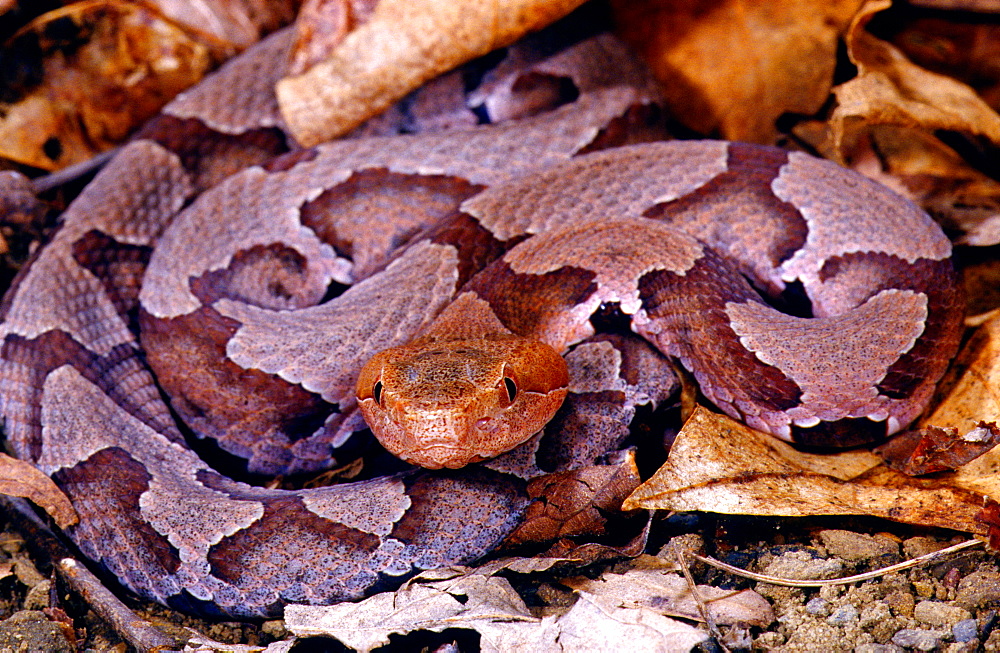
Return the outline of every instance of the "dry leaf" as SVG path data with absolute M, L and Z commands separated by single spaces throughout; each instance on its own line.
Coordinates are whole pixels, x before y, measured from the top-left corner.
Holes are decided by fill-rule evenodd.
M 47 511 L 61 529 L 78 523 L 78 516 L 69 499 L 52 481 L 49 477 L 29 463 L 0 454 L 0 494 L 26 498 Z
M 515 650 L 536 651 L 582 651 L 614 650 L 627 640 L 631 651 L 685 651 L 707 639 L 707 635 L 691 626 L 668 618 L 646 606 L 623 606 L 621 601 L 609 595 L 579 591 L 579 599 L 567 613 L 559 617 L 534 618 L 506 580 L 488 575 L 504 568 L 513 568 L 510 560 L 462 573 L 451 570 L 436 570 L 422 574 L 398 591 L 379 594 L 358 603 L 324 607 L 290 605 L 285 610 L 285 625 L 295 636 L 322 635 L 331 636 L 360 651 L 368 651 L 389 641 L 389 635 L 423 629 L 439 632 L 447 628 L 471 628 L 480 633 L 480 648 L 485 653 L 498 653 Z M 558 561 L 548 560 L 540 568 L 546 568 Z
M 482 2 L 446 0 L 381 0 L 368 22 L 349 33 L 326 59 L 302 74 L 286 77 L 277 85 L 277 94 L 283 117 L 297 141 L 306 146 L 317 144 L 347 132 L 369 118 L 380 113 L 416 87 L 459 64 L 513 42 L 528 32 L 545 26 L 582 4 L 582 0 L 512 0 L 508 2 Z
M 954 79 L 924 69 L 909 61 L 897 47 L 872 35 L 864 28 L 874 15 L 892 5 L 888 0 L 875 0 L 867 3 L 852 23 L 846 39 L 849 55 L 860 71 L 856 77 L 833 89 L 838 103 L 830 118 L 828 142 L 822 142 L 822 133 L 797 130 L 800 136 L 812 141 L 818 149 L 917 201 L 951 228 L 965 233 L 959 242 L 980 245 L 1000 243 L 1000 183 L 975 168 L 938 136 L 945 132 L 953 140 L 1000 146 L 1000 117 L 971 87 Z
M 932 425 L 907 431 L 894 437 L 874 450 L 890 468 L 910 476 L 917 476 L 955 469 L 979 457 L 1000 443 L 1000 431 L 995 423 L 980 421 L 975 427 L 963 433 L 952 427 L 944 428 Z
M 296 11 L 301 0 L 200 0 L 196 2 L 189 0 L 149 0 L 150 4 L 156 5 L 163 14 L 182 24 L 206 33 L 241 50 L 253 45 L 263 36 L 289 23 L 296 18 Z
M 85 160 L 123 141 L 137 126 L 156 113 L 174 95 L 198 80 L 220 59 L 213 43 L 157 13 L 151 6 L 140 3 L 104 2 L 74 4 L 42 15 L 25 28 L 13 47 L 34 40 L 41 52 L 43 72 L 41 84 L 23 93 L 14 103 L 0 106 L 0 157 L 45 170 L 52 170 Z M 73 39 L 52 40 L 47 37 L 46 27 L 57 20 L 63 31 L 72 25 Z
M 943 397 L 934 410 L 920 423 L 955 429 L 960 434 L 976 433 L 980 422 L 997 423 L 1000 417 L 1000 316 L 994 316 L 976 330 L 960 352 L 942 386 L 940 393 Z M 940 477 L 956 486 L 984 494 L 994 499 L 1000 499 L 1000 452 L 994 449 L 949 474 Z
M 698 621 L 703 621 L 698 604 L 686 579 L 682 575 L 653 570 L 632 569 L 622 574 L 606 573 L 596 580 L 583 577 L 561 582 L 575 590 L 582 590 L 594 595 L 602 596 L 628 607 L 645 607 L 666 615 Z M 733 591 L 698 584 L 697 589 L 700 600 L 704 601 L 707 615 L 714 623 L 725 625 L 738 624 L 765 627 L 774 621 L 775 616 L 770 604 L 761 595 L 751 590 Z
M 843 142 L 850 134 L 850 129 L 858 124 L 884 124 L 905 127 L 919 127 L 924 130 L 951 130 L 985 137 L 995 143 L 1000 143 L 1000 118 L 970 87 L 951 78 L 928 71 L 910 62 L 897 48 L 867 32 L 864 27 L 874 14 L 891 6 L 891 0 L 871 0 L 855 18 L 848 33 L 848 54 L 859 70 L 858 76 L 835 89 L 838 105 L 831 118 L 834 143 L 839 151 Z
M 296 38 L 289 57 L 288 75 L 300 74 L 329 56 L 334 49 L 350 31 L 364 24 L 370 19 L 380 0 L 307 0 L 303 4 L 295 23 Z
M 709 638 L 707 634 L 687 624 L 666 617 L 648 608 L 632 608 L 619 605 L 616 600 L 580 591 L 578 599 L 569 612 L 557 620 L 559 648 L 545 650 L 584 652 L 621 650 L 626 641 L 629 652 L 642 652 L 659 653 L 664 651 L 677 652 L 688 651 Z
M 665 464 L 624 502 L 623 509 L 638 508 L 780 516 L 843 515 L 870 515 L 907 523 L 948 528 L 976 533 L 984 533 L 984 525 L 975 518 L 984 503 L 982 495 L 940 479 L 929 480 L 911 478 L 882 466 L 878 457 L 868 451 L 852 451 L 827 455 L 806 454 L 777 439 L 757 432 L 724 416 L 699 407 L 679 433 Z
M 622 35 L 642 54 L 664 86 L 668 104 L 677 120 L 701 134 L 717 134 L 725 139 L 772 143 L 777 135 L 775 120 L 784 113 L 813 114 L 826 102 L 833 79 L 838 39 L 862 1 L 848 0 L 803 2 L 727 0 L 720 2 L 663 2 L 659 0 L 617 0 L 613 4 Z
M 471 573 L 433 582 L 423 582 L 419 576 L 397 591 L 377 594 L 357 603 L 346 603 L 330 606 L 289 605 L 285 610 L 285 627 L 296 636 L 327 635 L 336 638 L 348 646 L 364 652 L 388 643 L 389 635 L 423 629 L 439 632 L 447 628 L 472 628 L 483 634 L 482 651 L 501 650 L 490 646 L 487 632 L 493 623 L 525 622 L 534 626 L 538 621 L 506 580 L 495 576 Z
M 937 393 L 941 396 L 935 408 L 919 425 L 932 425 L 943 428 L 954 428 L 960 433 L 971 431 L 982 421 L 992 422 L 1000 420 L 1000 333 L 1000 315 L 995 315 L 979 326 L 962 348 L 941 384 Z
M 607 520 L 603 513 L 619 511 L 623 500 L 638 486 L 640 479 L 633 452 L 629 452 L 623 461 L 616 465 L 591 466 L 569 471 L 550 474 L 535 479 L 528 484 L 528 496 L 535 500 L 529 507 L 524 522 L 507 540 L 508 544 L 514 545 L 526 542 L 545 542 L 581 534 L 602 534 Z

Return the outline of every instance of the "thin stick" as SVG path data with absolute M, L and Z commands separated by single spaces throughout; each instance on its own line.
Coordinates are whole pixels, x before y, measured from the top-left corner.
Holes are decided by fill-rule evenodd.
M 63 169 L 31 180 L 36 193 L 41 193 L 75 180 L 102 166 L 116 154 L 121 148 L 117 147 L 95 155 L 91 158 Z
M 819 587 L 848 584 L 878 577 L 891 573 L 915 567 L 933 560 L 984 543 L 979 539 L 971 539 L 918 557 L 913 559 L 873 571 L 835 579 L 791 579 L 754 573 L 722 562 L 710 557 L 693 555 L 694 558 L 706 564 L 746 578 L 780 586 L 795 587 Z

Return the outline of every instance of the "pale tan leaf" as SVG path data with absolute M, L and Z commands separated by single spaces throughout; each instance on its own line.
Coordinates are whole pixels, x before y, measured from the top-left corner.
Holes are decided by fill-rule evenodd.
M 624 607 L 644 607 L 666 615 L 699 621 L 703 620 L 698 604 L 686 579 L 681 575 L 657 570 L 633 569 L 622 574 L 606 573 L 597 579 L 577 578 L 561 582 L 575 590 L 582 590 L 617 602 Z M 766 599 L 752 590 L 734 591 L 698 584 L 697 591 L 705 606 L 708 617 L 716 623 L 725 625 L 743 623 L 764 628 L 775 620 L 775 614 Z
M 44 509 L 55 521 L 61 529 L 78 523 L 78 516 L 69 499 L 52 481 L 49 477 L 29 463 L 0 453 L 0 494 L 26 498 Z
M 933 412 L 920 422 L 944 428 L 953 428 L 965 437 L 977 437 L 980 422 L 1000 423 L 1000 316 L 994 316 L 979 327 L 959 354 L 942 386 L 942 399 Z M 1000 451 L 994 449 L 951 473 L 941 477 L 956 486 L 984 494 L 995 500 L 1000 500 Z
M 618 0 L 613 3 L 622 35 L 642 54 L 662 83 L 673 115 L 686 126 L 702 134 L 718 134 L 727 139 L 772 143 L 777 133 L 774 121 L 784 113 L 813 114 L 826 102 L 832 84 L 838 39 L 862 0 L 813 1 L 805 2 L 727 0 L 708 4 L 697 2 L 664 2 L 657 0 Z
M 498 577 L 473 573 L 433 582 L 424 582 L 416 579 L 395 592 L 383 592 L 357 603 L 347 603 L 331 606 L 313 606 L 291 605 L 285 609 L 285 625 L 288 630 L 297 636 L 324 635 L 335 637 L 346 645 L 361 651 L 369 651 L 388 642 L 391 634 L 423 629 L 439 632 L 447 628 L 463 627 L 480 630 L 492 622 L 526 622 L 533 625 L 538 622 L 506 580 Z
M 986 527 L 974 517 L 982 507 L 982 496 L 939 479 L 929 480 L 911 478 L 882 466 L 878 458 L 869 452 L 858 451 L 820 455 L 799 452 L 786 443 L 755 431 L 726 417 L 699 407 L 681 430 L 664 465 L 625 502 L 624 509 L 639 508 L 782 516 L 839 515 L 870 515 L 907 523 L 951 528 L 976 533 L 983 533 Z
M 579 598 L 570 611 L 556 621 L 559 648 L 550 650 L 573 652 L 622 650 L 627 642 L 627 651 L 657 653 L 665 651 L 676 652 L 688 651 L 708 639 L 708 635 L 692 626 L 666 617 L 653 610 L 642 607 L 634 608 L 621 606 L 615 599 L 579 591 Z
M 156 5 L 163 14 L 180 23 L 209 34 L 242 50 L 254 44 L 264 35 L 294 20 L 299 0 L 149 0 L 151 4 Z
M 937 136 L 941 132 L 962 134 L 973 140 L 985 140 L 1000 146 L 1000 116 L 967 84 L 915 65 L 895 46 L 872 35 L 865 28 L 873 15 L 891 6 L 890 0 L 873 0 L 865 4 L 851 25 L 846 38 L 849 55 L 858 68 L 858 76 L 834 88 L 837 105 L 828 122 L 829 133 L 797 131 L 799 135 L 810 141 L 822 152 L 885 184 L 922 205 L 952 230 L 962 232 L 959 242 L 976 245 L 991 245 L 1000 242 L 1000 183 L 973 167 Z
M 925 130 L 945 129 L 982 136 L 1000 144 L 1000 117 L 968 86 L 951 78 L 928 71 L 910 62 L 897 48 L 867 32 L 864 27 L 874 14 L 891 6 L 890 0 L 870 0 L 854 19 L 847 38 L 848 54 L 859 69 L 858 76 L 835 89 L 838 105 L 831 118 L 834 142 L 839 150 L 848 129 L 860 120 L 865 124 L 887 124 L 908 127 L 919 127 Z
M 301 74 L 287 77 L 278 83 L 277 94 L 283 116 L 297 141 L 304 145 L 313 145 L 345 133 L 370 117 L 380 113 L 407 93 L 432 78 L 466 61 L 513 42 L 529 31 L 537 30 L 563 16 L 581 4 L 583 0 L 521 0 L 476 2 L 472 0 L 381 0 L 369 21 L 347 34 L 327 59 Z
M 287 74 L 294 75 L 300 74 L 329 56 L 346 35 L 370 19 L 380 0 L 305 0 L 295 21 L 296 38 L 290 53 L 288 70 Z

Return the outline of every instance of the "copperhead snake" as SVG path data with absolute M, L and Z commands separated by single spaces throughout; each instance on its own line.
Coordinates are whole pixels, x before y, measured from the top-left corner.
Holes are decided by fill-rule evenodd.
M 69 533 L 82 552 L 141 595 L 187 611 L 236 617 L 274 616 L 287 602 L 326 603 L 357 598 L 421 569 L 473 561 L 495 548 L 519 523 L 528 503 L 522 477 L 593 460 L 619 445 L 637 403 L 664 400 L 667 389 L 652 367 L 666 356 L 681 361 L 714 406 L 760 430 L 800 443 L 848 446 L 877 440 L 906 426 L 922 411 L 957 347 L 963 310 L 947 239 L 924 212 L 875 183 L 831 163 L 773 148 L 713 141 L 631 142 L 647 140 L 656 86 L 605 36 L 580 44 L 588 73 L 568 73 L 568 54 L 537 61 L 531 73 L 546 80 L 572 78 L 578 98 L 541 115 L 456 131 L 346 139 L 307 149 L 287 149 L 271 90 L 288 37 L 278 33 L 178 98 L 105 168 L 67 210 L 62 227 L 14 283 L 3 304 L 0 402 L 9 448 L 50 475 L 71 499 L 82 519 Z M 570 393 L 556 424 L 494 463 L 433 472 L 409 471 L 316 489 L 271 490 L 228 479 L 193 454 L 188 442 L 213 437 L 224 452 L 246 459 L 249 473 L 308 473 L 349 458 L 367 418 L 402 457 L 431 467 L 457 467 L 494 456 L 536 434 Z M 575 461 L 540 465 L 531 458 L 562 428 L 600 434 Z M 626 320 L 642 339 L 594 335 L 595 312 Z M 626 426 L 581 426 L 588 411 Z M 576 396 L 606 402 L 591 410 Z

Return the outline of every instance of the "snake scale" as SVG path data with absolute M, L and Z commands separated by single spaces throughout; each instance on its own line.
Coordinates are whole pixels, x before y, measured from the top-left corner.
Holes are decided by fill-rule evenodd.
M 600 35 L 561 53 L 529 58 L 527 72 L 491 73 L 480 80 L 498 90 L 473 111 L 420 113 L 427 95 L 417 95 L 385 117 L 348 138 L 305 149 L 288 146 L 272 91 L 289 36 L 279 32 L 176 99 L 106 166 L 69 207 L 56 234 L 16 279 L 2 306 L 0 404 L 9 449 L 51 476 L 72 501 L 82 520 L 67 532 L 82 552 L 140 595 L 195 613 L 235 617 L 274 616 L 287 603 L 328 603 L 357 598 L 422 569 L 470 562 L 491 551 L 519 524 L 529 503 L 523 477 L 592 462 L 621 443 L 637 404 L 664 400 L 670 385 L 656 367 L 673 357 L 692 373 L 709 402 L 756 428 L 799 443 L 847 446 L 877 440 L 908 425 L 922 411 L 958 344 L 962 307 L 947 239 L 926 214 L 873 181 L 802 153 L 719 141 L 659 141 L 656 87 L 614 39 Z M 231 479 L 204 462 L 189 447 L 211 439 L 221 455 L 244 459 L 248 474 L 313 472 L 350 459 L 365 428 L 362 411 L 403 457 L 431 467 L 456 467 L 493 456 L 533 435 L 559 409 L 545 436 L 583 442 L 569 460 L 556 460 L 570 445 L 533 438 L 496 462 L 435 471 L 399 470 L 386 475 L 314 489 L 269 489 Z M 434 372 L 392 357 L 416 337 Z M 630 325 L 633 336 L 594 333 L 597 313 Z M 544 342 L 513 363 L 503 349 L 523 335 Z M 470 84 L 468 72 L 434 81 L 435 93 Z M 438 437 L 450 429 L 471 440 L 459 455 Z M 484 354 L 469 343 L 478 337 L 500 347 Z M 466 385 L 486 390 L 473 400 L 457 399 Z M 432 395 L 407 401 L 413 380 Z M 441 402 L 459 405 L 459 413 L 434 412 Z

